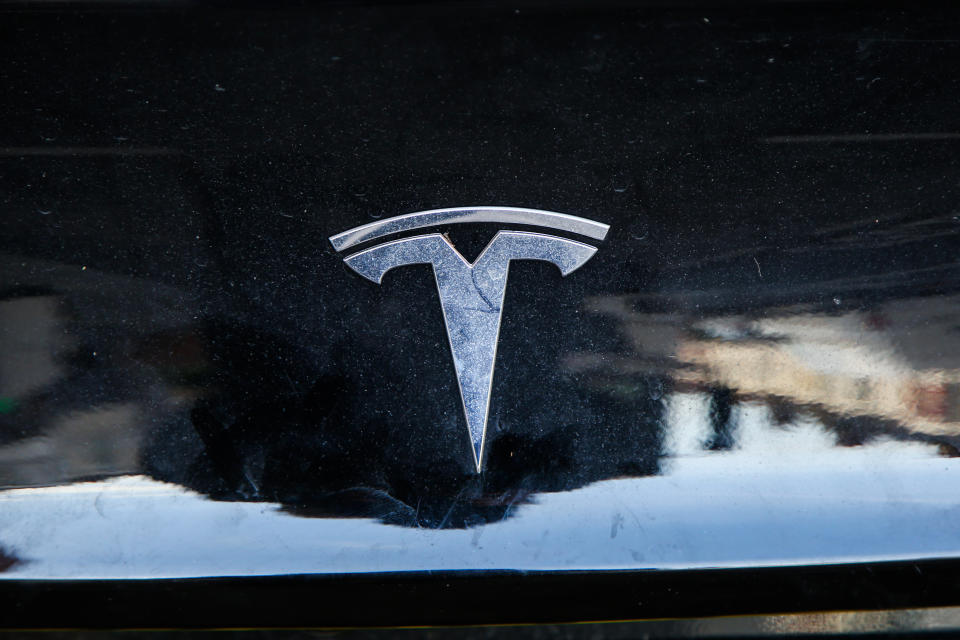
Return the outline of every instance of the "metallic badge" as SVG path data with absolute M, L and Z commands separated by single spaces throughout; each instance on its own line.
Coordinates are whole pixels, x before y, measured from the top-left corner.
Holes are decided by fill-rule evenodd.
M 435 233 L 404 238 L 383 243 L 347 256 L 344 262 L 360 275 L 379 285 L 385 273 L 393 268 L 413 264 L 431 263 L 437 285 L 477 469 L 481 469 L 494 366 L 510 260 L 543 260 L 556 264 L 564 277 L 586 263 L 596 252 L 596 247 L 558 236 L 520 231 L 499 231 L 472 265 L 459 253 L 445 236 Z M 503 207 L 467 207 L 425 211 L 398 216 L 358 227 L 330 237 L 330 241 L 338 252 L 392 234 L 431 226 L 467 223 L 501 223 L 547 227 L 603 241 L 609 229 L 608 225 L 571 215 L 530 209 Z

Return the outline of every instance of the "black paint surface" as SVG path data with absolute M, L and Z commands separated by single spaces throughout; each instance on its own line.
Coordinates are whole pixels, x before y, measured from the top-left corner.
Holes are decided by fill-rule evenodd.
M 864 330 L 887 331 L 897 305 L 945 305 L 916 344 L 901 349 L 919 370 L 960 371 L 956 342 L 960 213 L 960 10 L 925 7 L 871 8 L 819 4 L 708 8 L 407 5 L 225 10 L 197 8 L 4 8 L 0 14 L 0 298 L 9 305 L 3 375 L 17 377 L 20 390 L 0 399 L 1 486 L 7 490 L 136 473 L 178 484 L 214 499 L 279 503 L 290 514 L 316 518 L 365 517 L 408 528 L 468 528 L 509 518 L 538 493 L 568 491 L 610 478 L 653 476 L 664 472 L 664 396 L 685 391 L 710 395 L 712 434 L 703 447 L 716 453 L 737 448 L 736 406 L 760 400 L 780 419 L 813 414 L 845 448 L 884 438 L 936 446 L 943 457 L 957 456 L 960 389 L 952 379 L 916 400 L 912 419 L 736 386 L 722 375 L 685 376 L 691 363 L 674 362 L 673 344 L 727 339 L 702 333 L 705 320 L 736 318 L 751 341 L 752 322 L 772 318 L 863 318 Z M 396 270 L 377 288 L 346 269 L 326 238 L 373 219 L 426 209 L 476 204 L 525 206 L 580 215 L 612 225 L 592 262 L 566 279 L 547 263 L 517 263 L 511 268 L 494 382 L 485 472 L 475 475 L 436 291 L 427 266 Z M 31 385 L 22 336 L 40 325 L 51 327 L 43 348 L 56 372 Z M 127 422 L 101 422 L 77 435 L 59 427 L 65 416 L 135 406 Z M 497 226 L 445 230 L 469 258 L 479 253 Z M 78 454 L 33 458 L 24 447 L 40 437 Z M 666 327 L 643 350 L 630 341 L 635 324 Z

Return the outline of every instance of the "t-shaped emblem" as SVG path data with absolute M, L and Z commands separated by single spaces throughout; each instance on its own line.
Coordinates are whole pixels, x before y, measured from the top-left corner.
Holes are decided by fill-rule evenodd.
M 564 277 L 586 263 L 596 252 L 596 247 L 562 237 L 521 231 L 499 231 L 472 265 L 465 259 L 444 236 L 438 233 L 410 237 L 383 243 L 345 257 L 344 262 L 360 275 L 379 285 L 385 273 L 393 268 L 413 264 L 431 264 L 438 289 L 477 470 L 481 470 L 495 360 L 509 265 L 512 260 L 540 260 L 555 263 Z M 484 207 L 421 212 L 384 220 L 333 236 L 331 241 L 338 250 L 403 230 L 463 222 L 508 222 L 513 224 L 547 226 L 603 239 L 608 229 L 607 225 L 568 215 L 525 209 Z

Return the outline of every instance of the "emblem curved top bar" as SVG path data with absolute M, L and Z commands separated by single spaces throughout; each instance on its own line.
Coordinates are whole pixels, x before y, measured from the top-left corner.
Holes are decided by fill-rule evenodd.
M 446 208 L 415 212 L 377 221 L 348 230 L 330 237 L 330 242 L 338 252 L 368 241 L 406 231 L 444 224 L 475 223 L 506 223 L 545 227 L 578 234 L 598 240 L 604 240 L 610 225 L 572 215 L 542 210 L 514 207 L 476 206 L 472 207 Z
M 431 264 L 439 293 L 445 325 L 453 359 L 477 472 L 481 472 L 494 368 L 509 266 L 511 260 L 539 260 L 554 263 L 564 277 L 587 262 L 596 252 L 596 247 L 569 239 L 541 233 L 510 231 L 499 231 L 473 263 L 468 262 L 443 235 L 437 233 L 409 237 L 385 242 L 345 257 L 344 262 L 358 274 L 379 285 L 385 273 L 393 268 L 415 264 Z M 381 221 L 382 229 L 398 228 L 393 222 L 400 219 L 413 220 L 409 227 L 428 226 L 427 219 L 443 218 L 443 211 L 475 212 L 483 210 L 496 213 L 500 221 L 529 223 L 525 213 L 533 210 L 476 207 L 408 215 Z M 589 220 L 547 212 L 535 212 L 556 223 L 556 216 L 577 222 L 578 227 L 605 236 L 609 226 Z M 466 213 L 458 222 L 477 222 Z M 341 234 L 330 239 L 337 246 L 335 239 L 346 235 Z M 508 216 L 511 211 L 522 212 Z

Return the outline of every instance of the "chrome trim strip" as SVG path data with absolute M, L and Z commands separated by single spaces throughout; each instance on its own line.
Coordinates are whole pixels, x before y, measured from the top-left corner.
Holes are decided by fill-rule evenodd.
M 609 229 L 609 225 L 572 215 L 541 210 L 512 207 L 484 206 L 476 206 L 428 210 L 402 215 L 374 222 L 354 228 L 330 237 L 330 242 L 338 252 L 356 245 L 388 235 L 415 229 L 444 224 L 477 223 L 497 223 L 520 224 L 551 228 L 586 236 L 598 240 L 604 240 Z

